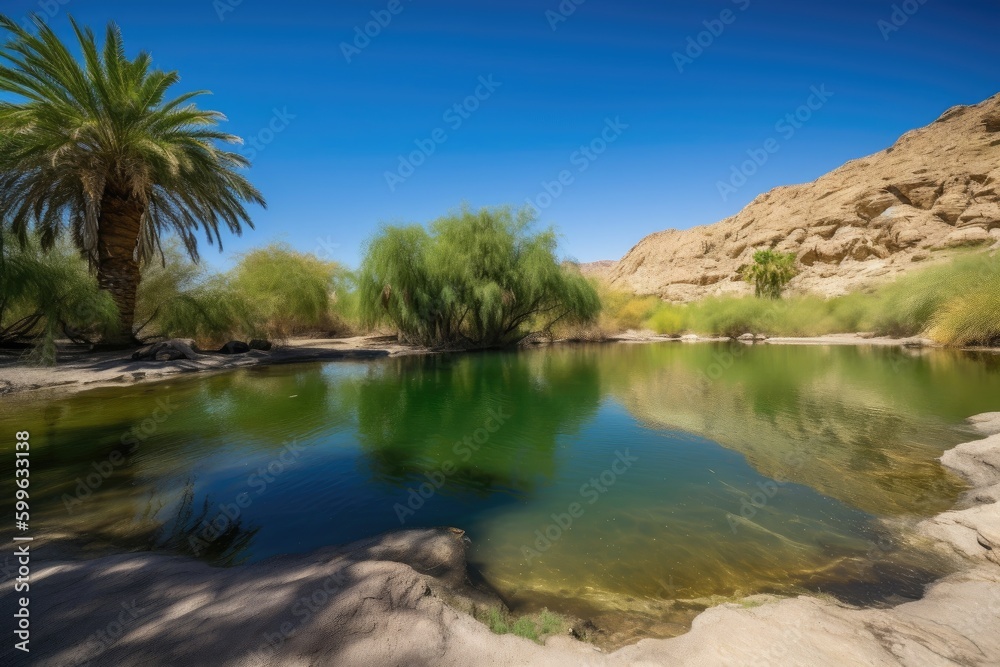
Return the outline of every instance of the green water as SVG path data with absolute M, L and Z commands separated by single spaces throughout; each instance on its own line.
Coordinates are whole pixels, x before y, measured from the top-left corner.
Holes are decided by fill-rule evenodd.
M 674 634 L 711 597 L 821 589 L 860 602 L 914 594 L 940 570 L 900 528 L 950 507 L 964 487 L 934 460 L 947 448 L 975 437 L 961 425 L 968 415 L 1000 409 L 1000 359 L 989 355 L 868 348 L 664 344 L 562 347 L 523 352 L 271 367 L 52 397 L 10 397 L 0 400 L 0 432 L 31 430 L 34 533 L 70 535 L 95 548 L 176 550 L 226 565 L 337 544 L 398 528 L 446 525 L 464 528 L 472 541 L 471 560 L 517 609 L 550 608 L 606 620 L 627 618 L 645 634 Z M 4 483 L 13 478 L 11 444 L 3 452 Z

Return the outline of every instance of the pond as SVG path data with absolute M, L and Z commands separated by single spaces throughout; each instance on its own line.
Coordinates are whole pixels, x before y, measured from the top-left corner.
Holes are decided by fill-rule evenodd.
M 0 430 L 31 430 L 34 533 L 75 536 L 86 549 L 165 549 L 193 555 L 223 566 L 335 545 L 395 529 L 447 525 L 468 531 L 471 561 L 517 610 L 555 609 L 649 637 L 682 633 L 693 614 L 714 600 L 763 592 L 823 591 L 853 602 L 875 603 L 919 595 L 922 585 L 942 574 L 942 566 L 905 533 L 905 526 L 951 507 L 965 486 L 936 461 L 944 450 L 976 436 L 962 425 L 967 416 L 1000 408 L 1000 359 L 991 355 L 889 348 L 662 343 L 551 347 L 521 352 L 419 357 L 259 368 L 66 395 L 5 398 Z M 7 473 L 13 458 L 7 438 L 2 463 Z

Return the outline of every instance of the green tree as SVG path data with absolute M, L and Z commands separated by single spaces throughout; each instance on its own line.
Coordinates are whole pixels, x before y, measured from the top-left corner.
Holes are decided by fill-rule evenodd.
M 78 60 L 49 27 L 37 20 L 37 36 L 0 14 L 0 28 L 10 34 L 0 53 L 0 92 L 13 95 L 18 102 L 0 102 L 0 218 L 7 218 L 16 237 L 24 243 L 32 227 L 36 228 L 43 248 L 49 249 L 65 228 L 96 270 L 98 285 L 112 297 L 118 309 L 118 322 L 108 342 L 131 342 L 141 266 L 152 257 L 164 232 L 173 231 L 196 260 L 198 232 L 221 247 L 221 226 L 238 235 L 244 225 L 252 227 L 245 203 L 265 204 L 261 195 L 238 170 L 250 166 L 242 155 L 221 149 L 219 145 L 241 143 L 239 138 L 216 129 L 224 117 L 220 112 L 200 110 L 191 101 L 206 91 L 190 92 L 168 100 L 167 91 L 180 80 L 178 73 L 152 69 L 151 55 L 144 52 L 129 60 L 117 25 L 110 23 L 101 49 L 92 31 L 70 20 L 83 56 Z
M 753 263 L 742 268 L 743 278 L 754 285 L 756 297 L 779 299 L 785 287 L 796 274 L 795 261 L 796 257 L 794 253 L 781 253 L 770 250 L 762 250 L 754 252 Z
M 47 253 L 42 252 L 35 234 L 29 235 L 23 244 L 12 242 L 7 231 L 0 230 L 0 347 L 35 343 L 39 360 L 50 363 L 55 361 L 54 338 L 64 336 L 83 341 L 87 335 L 99 333 L 104 327 L 113 326 L 118 312 L 108 295 L 99 291 L 93 276 L 88 273 L 86 263 L 67 241 L 61 241 Z
M 363 321 L 369 325 L 389 323 L 395 327 L 403 338 L 414 343 L 489 348 L 515 344 L 534 332 L 547 330 L 557 322 L 591 321 L 600 311 L 600 301 L 595 289 L 579 272 L 561 266 L 555 257 L 556 237 L 552 230 L 530 233 L 535 219 L 527 209 L 516 212 L 506 207 L 473 211 L 467 208 L 433 222 L 428 230 L 421 226 L 386 227 L 369 243 L 358 277 L 359 308 Z

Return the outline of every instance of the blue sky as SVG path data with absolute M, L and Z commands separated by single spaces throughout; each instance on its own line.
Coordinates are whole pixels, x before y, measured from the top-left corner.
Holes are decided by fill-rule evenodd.
M 213 265 L 226 267 L 240 251 L 275 240 L 356 266 L 362 244 L 382 223 L 427 222 L 466 202 L 473 206 L 536 203 L 542 225 L 555 225 L 562 234 L 561 254 L 584 261 L 619 258 L 647 233 L 714 222 L 734 213 L 760 193 L 778 185 L 809 181 L 853 158 L 879 151 L 907 130 L 927 124 L 952 105 L 976 103 L 1000 91 L 1000 3 L 989 0 L 913 0 L 894 2 L 851 0 L 817 3 L 752 0 L 637 2 L 614 0 L 465 1 L 379 0 L 280 3 L 264 0 L 176 0 L 154 3 L 89 0 L 4 0 L 2 11 L 16 18 L 40 10 L 62 35 L 68 33 L 67 14 L 97 29 L 112 19 L 121 24 L 129 51 L 150 50 L 158 67 L 178 70 L 183 78 L 176 92 L 206 88 L 215 93 L 200 103 L 228 114 L 227 131 L 258 141 L 250 176 L 269 200 L 269 210 L 254 212 L 256 229 L 226 241 L 224 255 L 207 250 L 203 257 Z M 769 142 L 778 148 L 742 182 L 732 172 Z M 720 194 L 719 181 L 741 184 Z M 367 27 L 371 37 L 355 39 Z

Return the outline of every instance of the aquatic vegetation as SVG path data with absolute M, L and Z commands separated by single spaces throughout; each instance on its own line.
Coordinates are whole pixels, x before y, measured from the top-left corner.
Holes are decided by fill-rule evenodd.
M 536 614 L 516 617 L 495 606 L 478 616 L 479 620 L 485 624 L 496 634 L 512 634 L 527 639 L 538 642 L 549 636 L 562 633 L 566 625 L 565 619 L 551 612 L 546 609 Z

